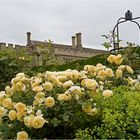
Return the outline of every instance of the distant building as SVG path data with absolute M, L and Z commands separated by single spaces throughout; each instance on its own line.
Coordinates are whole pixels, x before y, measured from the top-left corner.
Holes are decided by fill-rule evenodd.
M 84 48 L 82 44 L 82 42 L 81 33 L 77 33 L 76 36 L 72 36 L 72 45 L 68 45 L 62 44 L 51 43 L 52 50 L 51 53 L 51 58 L 52 56 L 55 61 L 55 62 L 62 63 L 79 59 L 83 59 L 94 56 L 96 55 L 105 53 L 107 51 L 101 50 L 88 48 Z M 29 32 L 27 32 L 27 42 L 26 46 L 19 45 L 15 45 L 15 49 L 13 46 L 13 44 L 8 44 L 6 47 L 6 43 L 0 43 L 0 50 L 6 49 L 8 48 L 12 48 L 16 50 L 17 52 L 21 47 L 25 47 L 27 48 L 27 52 L 33 57 L 32 61 L 32 65 L 36 66 L 41 65 L 43 65 L 42 58 L 43 60 L 43 54 L 48 48 L 48 44 L 49 46 L 50 42 L 44 41 L 40 41 L 32 40 L 31 37 L 31 33 Z M 43 46 L 45 47 L 40 47 Z M 51 60 L 50 58 L 49 60 Z

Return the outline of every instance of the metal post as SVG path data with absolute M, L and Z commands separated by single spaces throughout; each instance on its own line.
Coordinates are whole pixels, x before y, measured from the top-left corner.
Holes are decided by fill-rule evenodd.
M 113 29 L 113 33 L 112 31 L 113 35 L 113 40 L 114 50 L 119 48 L 119 24 L 129 21 L 133 22 L 133 23 L 137 24 L 138 28 L 139 26 L 139 32 L 140 30 L 140 26 L 138 22 L 137 22 L 133 20 L 140 19 L 140 17 L 132 18 L 132 11 L 131 13 L 129 9 L 125 14 L 125 17 L 122 17 L 118 19 L 117 23 Z M 117 33 L 115 36 L 115 30 L 117 27 Z M 140 40 L 140 31 L 139 33 L 139 42 Z M 117 37 L 117 42 L 115 39 L 116 35 Z M 124 19 L 123 20 L 123 21 L 120 20 Z

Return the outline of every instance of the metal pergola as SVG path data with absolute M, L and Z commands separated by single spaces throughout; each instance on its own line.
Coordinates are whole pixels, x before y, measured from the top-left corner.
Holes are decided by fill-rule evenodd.
M 127 10 L 126 14 L 125 12 L 125 17 L 122 17 L 118 19 L 117 23 L 113 29 L 112 34 L 113 32 L 113 42 L 114 50 L 119 49 L 119 41 L 120 43 L 119 36 L 119 24 L 129 21 L 136 24 L 138 27 L 140 32 L 140 26 L 138 22 L 134 20 L 139 19 L 140 19 L 140 17 L 133 18 L 132 16 L 132 12 L 129 11 L 131 10 Z M 114 31 L 117 30 L 116 32 Z

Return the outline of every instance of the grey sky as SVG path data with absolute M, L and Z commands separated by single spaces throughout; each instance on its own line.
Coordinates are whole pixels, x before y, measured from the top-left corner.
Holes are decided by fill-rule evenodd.
M 124 16 L 124 14 L 129 8 L 133 13 L 133 17 L 140 16 L 140 0 L 117 0 L 119 1 L 112 0 L 108 1 L 108 0 L 77 0 L 0 0 L 0 42 L 4 42 L 18 44 L 26 44 L 26 32 L 30 31 L 32 34 L 32 39 L 37 40 L 46 40 L 50 39 L 56 43 L 60 43 L 71 44 L 71 36 L 78 32 L 82 32 L 82 41 L 84 47 L 88 47 L 101 49 L 104 48 L 100 45 L 105 41 L 101 36 L 103 34 L 108 34 L 110 30 L 112 30 L 118 19 L 120 17 Z M 120 26 L 120 31 L 121 39 L 125 41 L 129 41 L 134 42 L 138 44 L 139 42 L 139 36 L 138 27 L 134 24 L 128 22 Z

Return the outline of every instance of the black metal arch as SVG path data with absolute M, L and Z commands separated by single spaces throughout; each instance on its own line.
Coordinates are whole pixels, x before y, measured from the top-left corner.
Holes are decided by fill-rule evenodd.
M 132 11 L 131 13 L 129 9 L 125 14 L 125 17 L 122 17 L 118 19 L 117 23 L 113 29 L 112 34 L 113 32 L 113 42 L 114 50 L 119 49 L 119 41 L 120 43 L 119 38 L 119 24 L 129 21 L 131 21 L 131 22 L 136 24 L 138 27 L 140 32 L 140 26 L 138 22 L 137 22 L 133 20 L 140 19 L 140 17 L 132 18 Z M 117 33 L 115 35 L 115 29 L 117 29 Z M 117 41 L 114 39 L 117 38 Z

